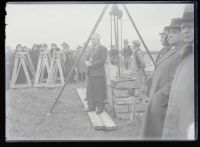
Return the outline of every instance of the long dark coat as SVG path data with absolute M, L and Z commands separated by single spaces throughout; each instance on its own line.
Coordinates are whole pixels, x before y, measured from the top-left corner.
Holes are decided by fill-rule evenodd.
M 91 55 L 92 54 L 89 54 L 89 55 L 92 59 L 91 64 L 92 64 L 87 70 L 87 86 L 86 90 L 87 94 L 87 98 L 88 108 L 91 110 L 95 110 L 97 107 L 97 110 L 102 111 L 104 108 L 105 90 L 105 69 L 104 65 L 106 61 L 107 57 L 107 50 L 104 46 L 100 45 L 97 49 L 95 53 Z M 91 52 L 91 51 L 88 52 L 92 53 Z
M 161 137 L 162 136 L 163 122 L 164 124 L 165 115 L 167 108 L 169 95 L 170 91 L 171 83 L 177 67 L 180 62 L 180 54 L 179 50 L 181 50 L 184 44 L 180 44 L 175 47 L 175 48 L 171 49 L 165 54 L 161 57 L 157 63 L 157 66 L 154 72 L 152 82 L 150 94 L 150 101 L 145 114 L 144 121 L 142 127 L 142 136 L 146 139 L 157 139 Z
M 194 53 L 191 48 L 191 51 L 182 61 L 178 67 L 172 84 L 169 100 L 167 114 L 166 112 L 166 117 L 163 130 L 163 139 L 177 140 L 182 139 L 187 139 L 187 130 L 190 124 L 191 125 L 194 121 L 194 113 L 195 115 L 194 108 L 194 104 L 195 99 L 194 94 Z

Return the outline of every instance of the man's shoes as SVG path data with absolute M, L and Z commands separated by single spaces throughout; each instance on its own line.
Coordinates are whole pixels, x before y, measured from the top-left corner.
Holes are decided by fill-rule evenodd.
M 86 108 L 84 111 L 87 112 L 95 111 L 96 110 Z
M 96 113 L 98 115 L 102 113 L 104 111 L 102 110 L 97 110 Z

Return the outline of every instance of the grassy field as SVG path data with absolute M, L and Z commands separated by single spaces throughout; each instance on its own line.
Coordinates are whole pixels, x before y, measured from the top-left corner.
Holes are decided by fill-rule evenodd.
M 7 140 L 134 140 L 138 138 L 138 127 L 131 125 L 127 125 L 130 123 L 128 121 L 113 119 L 117 125 L 117 130 L 107 131 L 103 130 L 99 131 L 94 129 L 88 117 L 86 112 L 84 112 L 84 107 L 80 100 L 78 95 L 76 91 L 76 87 L 80 87 L 80 85 L 69 84 L 65 88 L 60 99 L 51 115 L 47 117 L 45 116 L 48 112 L 55 100 L 59 92 L 60 88 L 54 88 L 50 89 L 42 88 L 37 88 L 15 89 L 6 91 L 6 134 Z M 112 114 L 109 115 L 112 117 Z

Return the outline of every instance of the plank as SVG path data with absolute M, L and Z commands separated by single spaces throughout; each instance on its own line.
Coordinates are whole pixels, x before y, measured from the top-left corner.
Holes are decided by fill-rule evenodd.
M 100 114 L 99 115 L 100 119 L 102 120 L 106 128 L 106 129 L 111 130 L 118 128 L 117 127 L 113 120 L 112 120 L 108 114 L 104 111 Z
M 106 129 L 105 128 L 105 126 L 99 117 L 96 113 L 95 111 L 91 112 L 88 112 L 88 115 L 94 128 L 98 130 Z M 77 88 L 77 91 L 82 102 L 85 108 L 87 108 L 87 102 L 83 99 L 85 99 L 85 95 L 83 91 L 81 90 L 83 89 Z
M 112 130 L 117 128 L 115 123 L 114 122 L 107 113 L 108 112 L 103 111 L 99 116 L 99 117 L 105 126 L 106 129 L 108 130 Z M 84 96 L 86 92 L 86 88 L 82 89 Z

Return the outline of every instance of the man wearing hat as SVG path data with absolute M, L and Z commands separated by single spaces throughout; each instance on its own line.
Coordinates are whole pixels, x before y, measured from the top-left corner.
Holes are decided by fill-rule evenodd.
M 53 56 L 53 52 L 56 51 L 60 51 L 60 50 L 55 43 L 52 43 L 51 45 L 51 49 L 50 50 L 51 56 Z
M 172 46 L 169 51 L 168 51 L 162 56 L 158 59 L 156 67 L 154 73 L 153 72 L 152 83 L 150 93 L 150 100 L 145 114 L 144 121 L 142 129 L 142 134 L 145 139 L 160 139 L 162 135 L 163 126 L 165 118 L 165 115 L 167 108 L 169 96 L 171 83 L 172 80 L 178 64 L 179 64 L 180 60 L 180 55 L 179 51 L 183 48 L 183 44 L 182 35 L 180 29 L 180 23 L 179 19 L 175 18 L 171 20 L 171 25 L 166 27 L 169 33 L 168 35 L 169 41 L 169 45 Z
M 160 37 L 160 41 L 162 46 L 163 46 L 161 50 L 159 51 L 157 56 L 156 59 L 156 64 L 158 60 L 172 47 L 169 46 L 168 37 L 168 33 L 169 33 L 166 28 L 167 27 L 164 27 L 163 32 L 159 33 Z M 146 79 L 145 83 L 147 87 L 146 91 L 146 95 L 149 96 L 150 89 L 152 81 L 152 76 L 148 77 L 148 79 Z
M 65 67 L 64 72 L 64 77 L 67 77 L 69 74 L 73 66 L 75 61 L 74 60 L 74 55 L 72 51 L 70 50 L 69 49 L 70 46 L 66 43 L 64 42 L 60 45 L 63 47 L 62 54 L 61 53 L 64 64 L 64 69 Z M 69 82 L 70 82 L 74 81 L 75 83 L 74 78 L 75 71 L 72 71 L 72 73 L 69 78 Z
M 35 69 L 37 69 L 37 66 L 40 52 L 39 47 L 37 44 L 33 44 L 33 46 L 30 52 L 30 57 L 31 57 L 34 68 Z
M 124 59 L 124 63 L 125 69 L 128 69 L 129 67 L 129 61 L 131 54 L 132 56 L 131 46 L 127 43 L 129 43 L 128 40 L 129 39 L 124 39 L 124 45 L 122 53 Z
M 195 102 L 194 95 L 194 9 L 192 4 L 189 4 L 185 6 L 183 17 L 179 20 L 181 20 L 181 30 L 182 32 L 185 45 L 183 49 L 180 53 L 181 55 L 181 62 L 178 67 L 173 80 L 170 93 L 167 112 L 166 113 L 166 117 L 163 130 L 163 139 L 171 139 L 175 140 L 184 139 L 194 139 L 194 129 L 195 111 L 194 106 Z
M 66 55 L 69 50 L 69 45 L 66 43 L 64 42 L 61 44 L 62 48 L 62 55 L 61 53 L 63 61 L 65 62 L 66 58 Z
M 139 40 L 135 40 L 132 42 L 132 46 L 133 45 L 131 49 L 132 51 L 132 57 L 131 55 L 132 59 L 131 57 L 132 61 L 131 64 L 133 65 L 132 68 L 132 70 L 137 73 L 140 83 L 141 84 L 142 84 L 144 75 L 146 75 L 144 68 L 145 68 L 144 56 L 140 48 L 141 43 L 140 42 Z M 134 70 L 135 68 L 135 71 Z
M 164 29 L 162 33 L 159 33 L 160 37 L 161 37 L 160 40 L 161 44 L 163 47 L 158 53 L 157 57 L 156 58 L 156 63 L 162 55 L 168 51 L 169 51 L 170 48 L 168 40 L 168 33 L 170 32 L 168 32 L 166 27 L 164 27 Z

